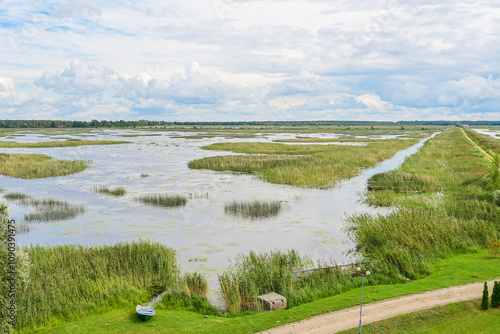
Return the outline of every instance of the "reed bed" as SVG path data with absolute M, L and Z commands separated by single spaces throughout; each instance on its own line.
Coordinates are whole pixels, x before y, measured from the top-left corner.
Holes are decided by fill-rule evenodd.
M 231 313 L 237 313 L 249 311 L 261 310 L 262 306 L 256 297 L 265 293 L 275 292 L 286 297 L 289 308 L 318 299 L 347 291 L 362 284 L 359 279 L 352 279 L 353 268 L 343 269 L 333 264 L 328 268 L 307 273 L 299 276 L 294 274 L 294 270 L 314 267 L 313 263 L 307 256 L 301 256 L 296 250 L 276 251 L 257 253 L 252 251 L 246 255 L 239 255 L 235 260 L 232 271 L 219 275 L 219 283 L 222 295 L 226 303 L 226 309 Z M 374 275 L 370 280 L 380 282 L 379 275 Z M 326 264 L 318 264 L 317 267 L 324 266 Z
M 8 176 L 26 179 L 32 179 L 67 175 L 80 172 L 86 169 L 88 162 L 81 160 L 58 160 L 46 155 L 38 154 L 12 154 L 0 153 L 0 174 Z
M 139 202 L 149 206 L 170 207 L 174 207 L 185 206 L 187 202 L 187 197 L 179 195 L 157 194 L 148 194 L 135 199 Z
M 231 171 L 249 173 L 255 173 L 267 182 L 314 188 L 326 188 L 334 186 L 340 179 L 352 177 L 358 174 L 362 168 L 371 167 L 393 155 L 398 151 L 406 148 L 416 143 L 416 139 L 401 140 L 396 139 L 373 142 L 365 146 L 306 145 L 289 145 L 274 143 L 216 143 L 203 148 L 210 150 L 223 150 L 249 154 L 233 156 L 233 155 L 209 157 L 189 162 L 188 167 L 195 169 L 208 169 L 220 171 Z
M 368 198 L 370 203 L 395 206 L 399 208 L 390 215 L 380 215 L 372 216 L 364 215 L 351 217 L 348 230 L 356 244 L 355 252 L 366 259 L 379 261 L 375 270 L 397 280 L 403 278 L 417 279 L 429 273 L 429 266 L 434 260 L 454 254 L 474 251 L 485 247 L 500 237 L 500 209 L 493 201 L 493 185 L 488 176 L 488 167 L 482 158 L 474 154 L 474 149 L 463 136 L 460 129 L 451 129 L 426 142 L 419 152 L 407 159 L 397 171 L 376 175 L 367 183 L 384 182 L 385 190 L 372 192 Z M 398 190 L 402 188 L 421 191 L 417 194 Z M 412 186 L 405 186 L 407 179 Z
M 18 310 L 17 329 L 27 329 L 39 327 L 57 321 L 67 321 L 106 311 L 118 306 L 134 308 L 136 304 L 143 304 L 152 297 L 151 286 L 155 280 L 166 279 L 169 287 L 178 286 L 181 280 L 175 253 L 172 249 L 159 244 L 144 242 L 122 243 L 111 246 L 89 247 L 78 245 L 63 245 L 50 247 L 34 246 L 26 248 L 31 262 L 31 279 L 29 287 L 17 301 Z
M 94 192 L 104 194 L 109 196 L 113 196 L 118 197 L 123 196 L 127 193 L 126 192 L 125 188 L 121 187 L 110 188 L 103 186 L 97 186 L 93 188 L 93 190 Z
M 130 143 L 126 141 L 120 141 L 98 140 L 85 140 L 73 139 L 69 139 L 64 141 L 55 141 L 32 143 L 13 142 L 7 141 L 0 141 L 0 148 L 42 148 L 65 147 L 72 147 L 88 145 L 110 145 Z
M 275 217 L 279 214 L 282 209 L 282 201 L 266 201 L 256 200 L 254 201 L 235 201 L 225 204 L 224 209 L 224 213 L 227 214 L 244 218 L 255 219 L 262 219 L 271 217 Z
M 434 177 L 424 174 L 406 173 L 398 171 L 392 171 L 390 172 L 377 174 L 370 178 L 368 182 L 368 188 L 374 190 L 390 190 L 398 192 L 423 192 L 436 191 L 439 184 L 438 180 Z

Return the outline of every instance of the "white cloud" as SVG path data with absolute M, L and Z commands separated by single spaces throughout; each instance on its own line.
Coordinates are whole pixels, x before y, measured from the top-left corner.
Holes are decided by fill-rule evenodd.
M 55 92 L 61 94 L 84 96 L 99 93 L 103 93 L 106 88 L 112 79 L 116 77 L 114 71 L 108 68 L 96 64 L 84 62 L 77 59 L 73 59 L 68 67 L 62 71 L 50 72 L 44 72 L 43 75 L 34 81 L 35 84 L 46 89 L 51 89 Z
M 12 108 L 19 107 L 24 105 L 32 99 L 28 94 L 16 91 L 15 82 L 13 78 L 0 76 L 0 110 L 6 108 Z
M 71 0 L 71 1 L 64 3 L 58 5 L 55 11 L 55 15 L 58 17 L 65 17 L 78 16 L 97 15 L 97 16 L 101 15 L 103 10 L 95 3 L 93 1 L 85 0 Z

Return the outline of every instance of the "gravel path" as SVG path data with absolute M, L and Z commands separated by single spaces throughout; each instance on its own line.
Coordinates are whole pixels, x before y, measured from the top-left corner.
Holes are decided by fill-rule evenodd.
M 363 305 L 363 324 L 371 323 L 401 315 L 435 307 L 442 305 L 481 298 L 484 286 L 484 282 L 478 282 L 469 284 L 429 291 L 421 293 L 394 298 L 381 301 L 368 303 Z M 359 325 L 360 308 L 357 306 L 317 316 L 297 322 L 278 327 L 262 332 L 267 334 L 312 333 L 316 334 L 325 333 L 325 334 L 336 333 L 360 326 Z M 488 281 L 489 291 L 492 291 L 493 282 L 500 279 L 500 278 Z

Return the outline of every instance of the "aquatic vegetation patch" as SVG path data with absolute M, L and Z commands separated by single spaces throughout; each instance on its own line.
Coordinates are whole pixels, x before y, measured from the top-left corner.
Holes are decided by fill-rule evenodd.
M 4 195 L 4 197 L 8 200 L 17 200 L 29 198 L 30 196 L 24 193 L 18 192 L 12 192 Z
M 49 156 L 41 154 L 14 154 L 0 153 L 0 174 L 8 176 L 26 179 L 32 179 L 48 177 L 61 176 L 77 173 L 86 169 L 88 165 L 88 161 L 78 160 L 64 160 L 54 159 Z
M 94 192 L 104 194 L 110 196 L 114 196 L 116 197 L 123 196 L 127 193 L 126 192 L 125 188 L 121 187 L 110 188 L 103 186 L 97 186 L 93 188 L 93 190 Z
M 125 144 L 131 142 L 123 141 L 95 140 L 69 139 L 64 141 L 53 141 L 45 142 L 31 143 L 0 141 L 0 148 L 42 148 L 65 147 L 74 147 L 88 145 L 106 145 Z
M 280 201 L 270 201 L 256 200 L 254 201 L 235 201 L 228 203 L 224 204 L 224 210 L 225 214 L 227 214 L 244 218 L 255 219 L 261 219 L 266 218 L 275 217 L 279 214 L 283 207 L 282 202 Z
M 334 186 L 340 179 L 352 177 L 358 174 L 362 168 L 370 167 L 390 157 L 400 150 L 407 148 L 416 143 L 418 139 L 393 139 L 372 142 L 365 146 L 311 145 L 291 145 L 275 143 L 257 143 L 253 142 L 239 143 L 217 143 L 205 147 L 203 149 L 231 151 L 237 153 L 243 153 L 247 155 L 231 155 L 210 157 L 194 160 L 188 163 L 189 167 L 195 169 L 207 169 L 219 171 L 231 171 L 249 173 L 254 173 L 267 182 L 314 188 L 326 188 Z
M 73 204 L 66 201 L 62 201 L 54 199 L 25 199 L 20 202 L 21 205 L 34 207 L 35 211 L 24 216 L 25 221 L 30 222 L 45 222 L 58 221 L 72 219 L 83 214 L 87 211 L 86 205 L 82 204 Z
M 146 205 L 152 206 L 167 207 L 174 207 L 185 206 L 187 202 L 187 197 L 179 195 L 161 194 L 149 194 L 136 198 L 136 202 L 137 201 Z

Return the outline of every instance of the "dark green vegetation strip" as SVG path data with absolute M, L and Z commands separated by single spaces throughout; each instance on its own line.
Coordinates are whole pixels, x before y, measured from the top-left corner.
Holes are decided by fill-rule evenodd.
M 365 259 L 379 261 L 373 270 L 387 276 L 396 278 L 400 276 L 415 279 L 425 276 L 430 272 L 429 265 L 436 259 L 455 254 L 468 252 L 483 248 L 498 240 L 500 235 L 500 209 L 493 201 L 493 193 L 495 186 L 488 176 L 488 167 L 469 141 L 465 138 L 460 129 L 455 128 L 439 135 L 426 143 L 418 153 L 408 158 L 398 170 L 374 176 L 368 183 L 374 185 L 382 185 L 386 190 L 370 192 L 368 201 L 376 205 L 390 205 L 400 207 L 394 214 L 377 216 L 363 215 L 351 218 L 351 234 L 357 245 L 357 250 Z
M 127 306 L 99 315 L 93 316 L 52 328 L 36 331 L 44 333 L 73 333 L 77 334 L 90 333 L 173 333 L 252 333 L 291 322 L 308 318 L 312 316 L 353 306 L 359 305 L 361 289 L 356 288 L 348 292 L 318 300 L 283 311 L 254 313 L 248 311 L 244 317 L 220 316 L 211 315 L 207 318 L 203 314 L 180 308 L 175 309 L 163 303 L 157 304 L 155 317 L 146 322 L 140 321 L 134 313 L 135 306 L 131 303 Z M 405 284 L 373 285 L 373 277 L 365 278 L 364 303 L 451 286 L 486 280 L 497 277 L 500 264 L 500 258 L 490 258 L 486 250 L 477 253 L 460 255 L 437 262 L 432 268 L 433 274 L 423 279 Z M 478 291 L 479 299 L 482 291 Z M 360 282 L 360 277 L 355 279 Z
M 80 140 L 76 141 L 70 140 L 65 141 L 52 141 L 48 142 L 28 143 L 16 142 L 0 141 L 0 148 L 42 148 L 65 147 L 72 147 L 88 145 L 105 145 L 124 144 L 130 142 L 124 141 L 117 141 L 95 140 Z
M 500 328 L 500 309 L 491 309 L 487 311 L 480 310 L 480 300 L 451 304 L 401 316 L 371 324 L 363 325 L 362 332 L 366 334 L 377 333 L 392 334 L 390 333 L 407 334 L 419 334 L 430 333 L 453 334 L 461 333 L 468 334 L 472 333 L 479 334 L 486 334 L 497 333 Z M 348 334 L 357 333 L 357 328 L 341 332 L 341 334 Z
M 27 179 L 43 178 L 46 177 L 62 176 L 80 172 L 84 170 L 87 166 L 87 162 L 80 160 L 58 160 L 46 155 L 38 154 L 12 154 L 0 153 L 0 174 Z
M 306 187 L 333 187 L 340 179 L 352 177 L 358 174 L 360 169 L 370 167 L 392 156 L 398 151 L 406 148 L 416 143 L 418 140 L 386 140 L 374 142 L 364 146 L 309 145 L 290 145 L 274 143 L 218 143 L 204 147 L 204 149 L 230 151 L 238 153 L 245 153 L 250 155 L 233 155 L 209 157 L 189 162 L 188 167 L 196 169 L 209 169 L 219 171 L 232 171 L 248 173 L 256 172 L 267 182 Z

